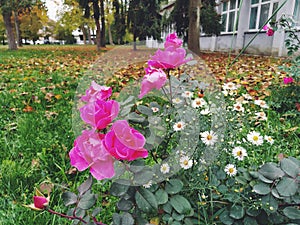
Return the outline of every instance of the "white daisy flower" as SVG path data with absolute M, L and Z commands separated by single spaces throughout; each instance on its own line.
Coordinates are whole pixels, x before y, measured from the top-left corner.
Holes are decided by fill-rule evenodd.
M 145 188 L 150 188 L 151 187 L 153 183 L 151 179 L 150 181 L 142 186 Z
M 209 145 L 213 145 L 217 142 L 218 138 L 218 136 L 215 132 L 211 131 L 206 131 L 201 133 L 200 132 L 201 139 L 204 144 Z
M 233 156 L 237 159 L 241 161 L 245 158 L 244 157 L 248 156 L 247 153 L 246 149 L 240 146 L 236 146 L 238 147 L 233 148 L 232 153 Z
M 255 115 L 255 119 L 260 120 L 266 121 L 267 119 L 267 117 L 265 113 L 263 112 L 256 112 Z
M 205 109 L 200 111 L 200 114 L 203 115 L 207 115 L 211 113 L 209 109 L 210 108 L 205 108 Z
M 233 111 L 244 112 L 244 108 L 241 103 L 238 102 L 234 104 L 233 107 Z
M 260 134 L 259 132 L 253 131 L 251 132 L 247 135 L 247 140 L 251 143 L 258 146 L 263 144 L 263 138 Z
M 235 85 L 233 82 L 226 82 L 228 83 L 224 83 L 222 87 L 224 91 L 225 90 L 232 90 L 230 91 L 235 90 L 237 89 L 236 83 Z
M 253 99 L 251 95 L 247 93 L 246 94 L 242 94 L 243 97 L 248 100 L 252 100 Z
M 260 106 L 262 108 L 266 108 L 266 109 L 270 107 L 266 104 L 266 101 L 258 99 L 259 100 L 256 100 L 255 99 L 254 104 Z
M 184 129 L 185 125 L 185 123 L 181 121 L 178 122 L 173 125 L 174 132 L 175 131 L 180 131 Z
M 223 90 L 222 93 L 225 95 L 223 96 L 228 96 L 229 92 L 227 90 Z
M 231 177 L 231 176 L 235 176 L 237 174 L 237 170 L 235 166 L 236 165 L 230 164 L 228 164 L 226 165 L 224 170 L 227 174 L 228 175 Z
M 265 135 L 264 138 L 268 143 L 273 144 L 274 143 L 274 139 L 270 136 Z
M 174 104 L 178 104 L 182 103 L 182 100 L 179 98 L 177 97 L 172 100 L 172 101 Z
M 184 156 L 180 158 L 180 166 L 184 169 L 188 169 L 192 167 L 193 163 L 193 162 L 188 156 Z
M 166 174 L 170 172 L 170 167 L 167 163 L 163 163 L 160 168 L 160 170 L 162 174 Z
M 159 111 L 159 108 L 157 107 L 151 107 L 151 108 L 154 114 L 155 113 Z
M 193 108 L 197 108 L 202 107 L 207 104 L 205 100 L 201 98 L 197 98 L 192 101 L 192 106 Z
M 191 98 L 193 95 L 194 94 L 190 91 L 185 91 L 182 93 L 182 97 L 189 98 Z

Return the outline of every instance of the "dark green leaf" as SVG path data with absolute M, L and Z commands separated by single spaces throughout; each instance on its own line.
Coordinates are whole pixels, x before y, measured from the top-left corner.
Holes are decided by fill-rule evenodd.
M 137 108 L 138 111 L 145 115 L 150 116 L 154 113 L 153 112 L 152 109 L 146 106 L 140 105 L 138 105 Z
M 117 204 L 117 208 L 122 211 L 129 211 L 133 206 L 133 205 L 132 201 L 124 199 L 125 198 L 121 198 Z
M 169 180 L 166 184 L 165 189 L 168 194 L 176 194 L 181 191 L 183 187 L 183 182 L 178 179 L 173 179 Z
M 224 212 L 220 214 L 220 220 L 223 224 L 228 225 L 229 225 L 233 224 L 234 220 L 229 216 L 229 212 L 230 211 L 226 210 Z
M 159 191 L 156 191 L 155 195 L 158 205 L 164 204 L 167 203 L 168 199 L 168 195 L 167 192 L 161 189 L 157 190 Z
M 189 214 L 191 210 L 191 206 L 188 200 L 182 196 L 180 195 L 176 195 L 170 198 L 170 203 L 172 206 L 178 213 L 183 214 Z
M 92 181 L 92 176 L 88 176 L 90 177 L 78 187 L 78 191 L 80 196 L 82 195 L 91 188 L 93 180 Z
M 253 218 L 251 217 L 246 216 L 243 221 L 243 224 L 246 225 L 258 225 L 257 221 Z
M 271 192 L 271 188 L 270 188 L 269 184 L 261 183 L 261 182 L 259 183 L 255 185 L 254 184 L 253 191 L 256 192 L 257 194 L 264 195 L 265 195 Z
M 155 197 L 153 193 L 146 189 L 142 188 L 141 188 L 136 192 L 135 197 L 135 198 L 138 208 L 142 210 L 143 212 L 148 213 L 152 212 L 157 211 L 158 207 L 158 204 Z
M 77 199 L 77 195 L 75 193 L 71 192 L 65 192 L 62 194 L 62 198 L 64 202 L 65 206 L 68 206 L 76 203 L 78 198 Z
M 134 181 L 136 185 L 142 185 L 148 183 L 153 177 L 153 172 L 150 170 L 144 169 L 140 171 L 136 173 L 135 173 L 134 177 Z
M 129 187 L 128 185 L 124 185 L 116 182 L 113 182 L 110 189 L 110 194 L 114 196 L 119 197 L 125 195 L 125 194 L 127 191 Z
M 85 193 L 81 198 L 78 203 L 78 207 L 82 209 L 90 209 L 95 204 L 97 199 L 95 194 L 94 194 L 89 191 Z
M 273 180 L 280 178 L 284 176 L 284 172 L 273 163 L 266 163 L 259 169 L 259 173 L 260 173 L 265 177 L 268 179 Z
M 94 209 L 92 213 L 93 218 L 94 217 L 98 215 L 101 211 L 101 209 L 102 208 L 98 207 Z
M 172 210 L 172 205 L 168 202 L 164 205 L 163 206 L 163 210 L 167 213 L 171 214 Z
M 240 219 L 244 217 L 245 213 L 244 208 L 241 206 L 237 205 L 233 205 L 230 210 L 230 217 L 234 218 L 235 219 Z
M 283 158 L 280 162 L 281 169 L 290 176 L 294 178 L 296 178 L 299 173 L 300 173 L 300 169 L 298 165 L 295 162 L 288 158 Z
M 290 207 L 286 207 L 283 211 L 284 214 L 290 219 L 300 219 L 300 210 L 295 207 L 289 206 Z
M 127 213 L 120 214 L 114 213 L 113 216 L 113 224 L 116 225 L 132 225 L 134 224 L 134 220 L 131 214 L 130 214 L 126 212 Z
M 294 179 L 287 177 L 283 177 L 277 185 L 276 188 L 278 192 L 281 196 L 285 196 L 286 197 L 294 195 L 297 191 L 298 187 L 298 183 Z
M 134 112 L 131 112 L 128 116 L 128 120 L 139 123 L 141 123 L 145 121 L 145 118 L 142 116 Z

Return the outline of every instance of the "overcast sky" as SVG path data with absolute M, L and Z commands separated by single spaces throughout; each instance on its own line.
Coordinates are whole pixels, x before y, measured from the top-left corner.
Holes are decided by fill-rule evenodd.
M 46 6 L 48 10 L 48 14 L 49 18 L 53 20 L 57 20 L 56 13 L 59 8 L 61 8 L 62 2 L 62 0 L 44 0 L 46 4 Z

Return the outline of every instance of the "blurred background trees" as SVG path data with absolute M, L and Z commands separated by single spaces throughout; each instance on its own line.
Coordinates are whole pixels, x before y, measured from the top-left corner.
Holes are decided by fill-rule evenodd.
M 221 30 L 220 18 L 215 9 L 216 5 L 215 0 L 140 0 L 62 0 L 62 6 L 57 15 L 56 22 L 48 18 L 45 0 L 0 0 L 0 11 L 2 16 L 0 20 L 0 42 L 8 44 L 9 49 L 16 49 L 21 46 L 23 42 L 40 43 L 41 40 L 47 40 L 51 37 L 69 44 L 75 44 L 74 31 L 79 32 L 81 42 L 84 44 L 96 44 L 98 49 L 107 45 L 105 44 L 123 44 L 129 42 L 134 42 L 144 40 L 148 37 L 159 40 L 168 32 L 176 32 L 187 43 L 193 39 L 193 47 L 199 38 L 200 32 L 210 35 L 218 35 Z M 190 7 L 195 7 L 194 2 L 198 6 L 193 9 Z

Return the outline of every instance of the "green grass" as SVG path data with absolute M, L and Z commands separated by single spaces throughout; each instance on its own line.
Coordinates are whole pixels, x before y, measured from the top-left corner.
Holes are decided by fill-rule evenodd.
M 72 147 L 75 136 L 72 131 L 72 109 L 74 102 L 74 96 L 79 80 L 101 54 L 96 51 L 94 46 L 26 46 L 16 51 L 9 51 L 0 46 L 0 154 L 0 225 L 21 224 L 27 225 L 34 224 L 69 224 L 69 221 L 50 215 L 46 212 L 36 212 L 22 206 L 31 204 L 34 188 L 39 186 L 43 181 L 48 181 L 54 184 L 54 188 L 51 198 L 51 207 L 60 212 L 66 212 L 66 208 L 62 206 L 61 192 L 66 189 L 75 190 L 84 177 L 69 172 L 70 168 L 68 153 Z M 263 153 L 265 160 L 275 161 L 278 153 L 299 157 L 299 127 L 295 129 L 299 120 L 290 115 L 282 115 L 278 112 L 270 111 L 269 120 L 265 123 L 266 127 L 274 136 L 276 143 L 267 154 Z M 105 223 L 110 221 L 111 214 L 114 210 L 113 199 L 106 196 L 102 196 L 104 204 L 100 203 L 104 209 L 102 219 Z M 107 188 L 99 183 L 95 186 L 95 190 L 105 192 Z M 244 135 L 250 130 L 250 126 L 244 128 Z M 262 160 L 253 158 L 253 162 Z M 254 127 L 260 129 L 261 124 Z M 247 60 L 252 57 L 247 56 Z

